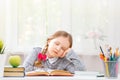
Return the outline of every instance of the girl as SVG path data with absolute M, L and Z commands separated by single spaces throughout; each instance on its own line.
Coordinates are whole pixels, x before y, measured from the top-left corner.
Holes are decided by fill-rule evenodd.
M 40 61 L 37 60 L 38 53 L 46 54 L 47 55 L 47 59 L 43 62 L 42 61 L 42 66 L 43 64 L 45 68 L 54 69 L 60 70 L 64 70 L 68 71 L 72 73 L 77 70 L 77 71 L 80 70 L 85 70 L 85 68 L 83 64 L 81 62 L 78 55 L 76 55 L 76 53 L 71 49 L 72 45 L 72 36 L 68 33 L 64 31 L 58 31 L 56 32 L 47 39 L 47 41 L 46 46 L 42 49 L 39 47 L 34 48 L 33 51 L 27 58 L 24 62 L 24 66 L 26 71 L 31 71 L 36 69 L 37 66 L 38 68 L 38 66 L 40 62 Z

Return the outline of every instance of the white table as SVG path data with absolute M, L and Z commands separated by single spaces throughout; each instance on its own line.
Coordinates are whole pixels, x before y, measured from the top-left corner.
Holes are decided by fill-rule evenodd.
M 65 77 L 67 76 L 41 76 L 27 77 L 4 77 L 0 79 L 1 80 L 120 80 L 120 75 L 119 73 L 118 78 L 114 79 L 110 79 L 103 77 L 99 77 L 95 76 L 99 73 L 95 72 L 77 72 L 74 76 L 70 77 L 71 76 Z
M 108 79 L 104 77 L 98 78 L 99 77 L 89 76 L 81 76 L 77 77 L 79 76 L 69 77 L 58 77 L 52 76 L 48 77 L 47 75 L 46 77 L 44 76 L 37 77 L 39 76 L 35 77 L 26 77 L 22 78 L 18 77 L 20 78 L 16 77 L 10 77 L 12 78 L 8 77 L 0 79 L 1 80 L 112 80 L 112 79 Z M 113 79 L 114 80 L 120 80 L 120 78 L 116 78 L 118 79 Z

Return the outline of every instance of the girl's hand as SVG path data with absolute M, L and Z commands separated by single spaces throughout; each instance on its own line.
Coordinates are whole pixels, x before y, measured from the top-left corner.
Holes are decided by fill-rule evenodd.
M 71 48 L 67 48 L 69 49 L 65 50 L 63 54 L 61 54 L 60 58 L 61 58 L 65 57 L 67 53 L 71 50 Z

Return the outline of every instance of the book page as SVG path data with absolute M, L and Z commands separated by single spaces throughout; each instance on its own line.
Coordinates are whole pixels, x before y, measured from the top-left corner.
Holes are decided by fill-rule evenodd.
M 62 70 L 46 70 L 48 71 L 40 70 L 36 70 L 34 71 L 26 72 L 26 76 L 72 76 L 74 75 L 70 73 L 70 72 Z
M 75 75 L 67 71 L 63 70 L 53 70 L 55 71 L 51 71 L 50 75 L 53 76 L 72 76 Z
M 50 73 L 43 71 L 45 72 L 41 71 L 43 72 L 39 71 L 29 71 L 31 72 L 26 72 L 25 75 L 28 76 L 48 76 L 49 74 Z
M 9 71 L 9 72 L 12 71 L 12 72 L 15 71 L 20 71 L 24 72 L 25 68 L 24 70 L 24 67 L 19 67 L 15 68 L 11 67 L 4 67 L 4 72 Z

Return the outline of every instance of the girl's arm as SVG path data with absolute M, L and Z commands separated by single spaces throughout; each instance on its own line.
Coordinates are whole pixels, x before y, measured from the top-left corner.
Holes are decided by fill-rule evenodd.
M 79 56 L 71 49 L 72 50 L 68 50 L 70 51 L 66 54 L 66 58 L 71 61 L 74 65 L 75 69 L 75 71 L 82 71 L 86 70 L 85 67 L 85 66 L 81 61 Z
M 31 71 L 35 70 L 34 69 L 34 63 L 37 59 L 37 56 L 40 51 L 41 51 L 41 48 L 40 47 L 36 47 L 32 49 L 34 50 L 29 54 L 28 55 L 23 64 L 24 67 L 26 72 Z

